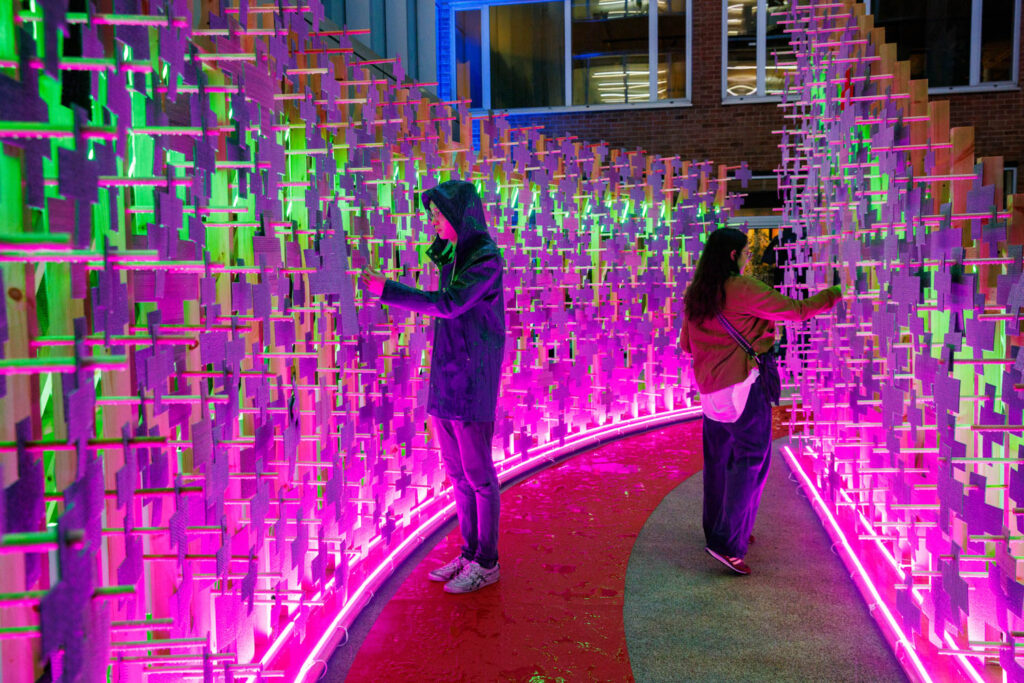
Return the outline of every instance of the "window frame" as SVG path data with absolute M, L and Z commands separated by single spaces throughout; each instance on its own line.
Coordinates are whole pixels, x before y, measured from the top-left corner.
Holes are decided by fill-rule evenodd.
M 971 40 L 969 60 L 969 83 L 965 85 L 941 86 L 929 87 L 929 94 L 962 94 L 1020 90 L 1019 74 L 1020 46 L 1021 0 L 1015 0 L 1014 5 L 1013 32 L 1013 45 L 1011 59 L 1011 80 L 981 82 L 982 31 L 983 0 L 971 0 Z M 871 15 L 873 3 L 878 0 L 864 0 L 866 12 Z
M 493 6 L 517 4 L 533 4 L 551 0 L 453 0 L 448 5 L 450 13 L 447 30 L 449 51 L 452 57 L 448 75 L 452 93 L 457 93 L 457 64 L 455 58 L 455 13 L 461 11 L 476 10 L 481 12 L 481 107 L 470 109 L 475 112 L 483 111 L 516 115 L 607 111 L 692 106 L 692 85 L 693 5 L 695 0 L 686 0 L 686 97 L 661 100 L 651 100 L 618 104 L 564 105 L 506 109 L 491 109 L 490 54 L 490 32 L 489 9 Z M 650 0 L 648 16 L 648 48 L 650 93 L 657 97 L 658 40 L 657 27 L 657 0 Z M 562 0 L 564 9 L 564 96 L 567 103 L 572 103 L 572 46 L 571 42 L 572 24 L 572 0 Z
M 756 94 L 746 95 L 728 95 L 728 8 L 730 0 L 722 0 L 721 11 L 721 92 L 723 105 L 759 103 L 774 103 L 781 102 L 782 95 L 770 95 L 765 93 L 766 83 L 766 73 L 768 62 L 767 37 L 767 0 L 757 0 L 756 47 Z

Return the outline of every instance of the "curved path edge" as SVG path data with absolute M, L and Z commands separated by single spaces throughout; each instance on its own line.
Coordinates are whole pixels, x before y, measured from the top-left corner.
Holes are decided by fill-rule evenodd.
M 411 534 L 410 538 L 419 537 L 420 541 L 399 554 L 391 566 L 357 591 L 362 593 L 361 603 L 348 606 L 336 617 L 331 629 L 320 642 L 310 658 L 314 665 L 303 670 L 302 681 L 344 680 L 361 646 L 382 611 L 412 572 L 455 527 L 454 506 L 449 504 L 442 514 Z M 629 419 L 576 434 L 562 440 L 531 448 L 524 462 L 499 474 L 502 492 L 578 455 L 616 441 L 698 418 L 701 410 L 698 406 Z M 326 669 L 329 677 L 323 678 Z
M 775 441 L 773 458 L 756 525 L 755 540 L 746 558 L 753 571 L 749 577 L 736 576 L 705 553 L 701 524 L 702 474 L 686 479 L 663 499 L 642 529 L 632 550 L 626 574 L 624 621 L 629 656 L 636 681 L 714 680 L 721 681 L 839 680 L 846 681 L 906 681 L 906 676 L 844 565 L 832 549 L 832 541 L 795 481 L 779 449 L 783 439 Z

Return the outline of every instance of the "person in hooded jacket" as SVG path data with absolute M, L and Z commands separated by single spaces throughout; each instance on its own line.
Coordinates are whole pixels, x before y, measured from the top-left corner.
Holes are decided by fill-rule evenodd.
M 499 486 L 491 448 L 500 375 L 506 337 L 502 272 L 503 262 L 499 249 L 487 231 L 482 203 L 472 183 L 452 179 L 424 192 L 421 199 L 437 235 L 426 254 L 441 269 L 438 291 L 422 291 L 389 279 L 373 269 L 363 270 L 362 282 L 382 303 L 434 316 L 433 337 L 427 411 L 431 418 L 448 478 L 453 485 L 460 530 L 464 543 L 459 556 L 429 573 L 431 580 L 444 581 L 447 593 L 472 592 L 499 580 L 498 550 Z

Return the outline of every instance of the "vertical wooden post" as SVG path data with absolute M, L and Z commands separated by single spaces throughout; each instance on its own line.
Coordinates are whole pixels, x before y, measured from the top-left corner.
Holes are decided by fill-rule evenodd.
M 973 127 L 956 127 L 951 129 L 951 139 L 953 146 L 950 171 L 952 175 L 968 175 L 973 173 L 975 161 L 974 140 L 974 132 Z M 973 184 L 971 178 L 953 180 L 951 186 L 951 200 L 954 214 L 962 214 L 966 212 L 966 197 Z M 962 236 L 962 243 L 965 249 L 973 245 L 971 234 L 970 221 L 961 220 Z

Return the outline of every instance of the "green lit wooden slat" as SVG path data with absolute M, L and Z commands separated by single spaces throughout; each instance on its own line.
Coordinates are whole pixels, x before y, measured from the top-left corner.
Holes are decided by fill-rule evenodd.
M 71 236 L 69 233 L 13 233 L 0 236 L 0 248 L 8 244 L 24 245 L 41 244 L 70 244 Z
M 13 626 L 0 628 L 0 638 L 22 635 L 35 635 L 40 633 L 40 626 Z
M 256 61 L 257 57 L 255 52 L 251 53 L 198 53 L 193 56 L 194 60 L 203 62 L 208 61 Z
M 45 590 L 33 590 L 9 593 L 0 593 L 0 603 L 5 603 L 35 601 L 41 600 L 49 591 Z M 135 585 L 100 586 L 96 588 L 93 593 L 92 598 L 98 598 L 133 594 L 137 591 Z
M 16 532 L 0 535 L 0 554 L 14 552 L 35 552 L 52 550 L 58 548 L 59 538 L 56 529 L 38 532 Z M 71 544 L 80 543 L 84 537 L 83 530 L 70 530 L 67 537 L 67 542 Z
M 80 362 L 82 367 L 99 366 L 119 366 L 127 363 L 126 356 L 93 356 L 81 359 L 77 363 L 74 358 L 26 358 L 0 359 L 0 373 L 5 375 L 32 374 L 38 372 L 73 371 L 77 369 Z
M 46 122 L 33 122 L 0 120 L 0 135 L 7 137 L 30 137 L 34 135 L 38 136 L 68 138 L 74 137 L 75 131 L 71 126 Z M 117 135 L 117 128 L 113 126 L 88 126 L 80 128 L 78 133 L 84 138 L 101 138 L 108 139 Z
M 174 17 L 169 21 L 167 16 L 153 15 L 105 13 L 99 13 L 91 15 L 81 12 L 68 12 L 65 16 L 66 22 L 70 24 L 84 24 L 138 26 L 148 26 L 165 27 L 169 25 L 182 28 L 188 27 L 188 20 L 184 17 Z M 25 11 L 18 14 L 19 19 L 24 23 L 35 23 L 44 21 L 42 14 Z

